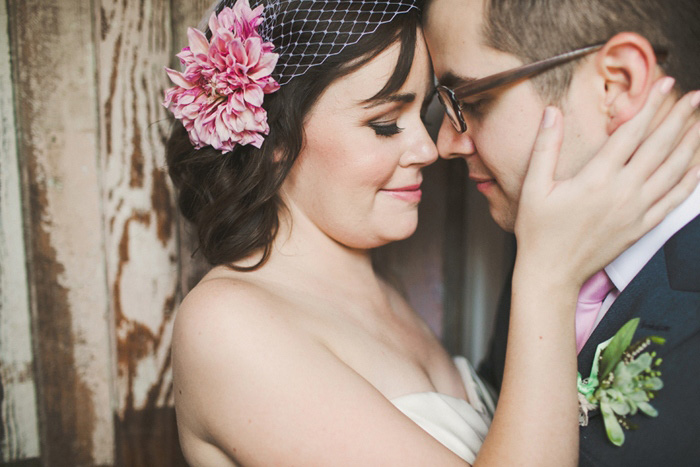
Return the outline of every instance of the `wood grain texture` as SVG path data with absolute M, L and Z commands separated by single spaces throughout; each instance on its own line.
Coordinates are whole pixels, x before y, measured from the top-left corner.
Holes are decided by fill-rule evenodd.
M 192 9 L 192 5 L 177 5 L 165 0 L 101 0 L 99 4 L 99 82 L 101 134 L 100 160 L 104 169 L 102 182 L 107 258 L 107 273 L 113 313 L 118 358 L 116 375 L 118 408 L 115 420 L 117 435 L 116 444 L 118 464 L 133 466 L 179 465 L 183 462 L 178 446 L 174 417 L 170 357 L 170 339 L 176 307 L 181 298 L 180 279 L 179 228 L 172 189 L 165 166 L 164 143 L 170 128 L 169 118 L 161 104 L 164 90 L 169 84 L 163 68 L 173 60 L 172 12 L 177 10 L 180 17 Z
M 17 151 L 9 40 L 7 7 L 5 1 L 0 1 L 0 462 L 15 462 L 32 458 L 36 458 L 40 455 L 35 382 L 33 367 L 30 314 L 28 295 L 25 248 L 22 222 L 21 189 Z
M 187 38 L 187 28 L 196 27 L 206 19 L 209 12 L 213 7 L 213 2 L 209 0 L 174 0 L 171 2 L 172 8 L 172 45 L 173 54 L 171 58 L 170 67 L 178 70 L 182 67 L 175 55 L 184 47 L 188 45 Z M 179 216 L 179 252 L 181 287 L 181 296 L 184 297 L 199 281 L 210 268 L 203 256 L 197 253 L 197 242 L 196 233 L 193 226 Z
M 172 12 L 171 17 L 172 43 L 172 49 L 174 53 L 178 53 L 182 48 L 188 45 L 187 40 L 187 29 L 190 27 L 198 28 L 202 26 L 208 18 L 208 13 L 213 9 L 215 2 L 211 0 L 171 0 L 171 4 Z M 171 65 L 176 68 L 180 63 L 173 54 L 171 58 Z
M 30 291 L 39 400 L 40 430 L 43 465 L 103 465 L 113 463 L 113 441 L 110 336 L 107 318 L 108 314 L 97 158 L 98 136 L 93 37 L 91 3 L 80 0 L 45 2 L 41 0 L 10 0 L 9 5 L 15 74 L 16 103 L 20 135 L 18 147 L 23 171 Z
M 98 75 L 102 132 L 100 158 L 103 169 L 103 199 L 106 239 L 108 281 L 115 321 L 118 355 L 118 404 L 120 416 L 126 411 L 167 405 L 169 397 L 169 332 L 174 309 L 177 277 L 173 207 L 170 188 L 164 168 L 163 143 L 167 128 L 166 114 L 160 103 L 165 82 L 162 66 L 169 58 L 170 45 L 169 24 L 169 3 L 162 0 L 105 1 L 99 3 L 100 12 L 99 65 Z

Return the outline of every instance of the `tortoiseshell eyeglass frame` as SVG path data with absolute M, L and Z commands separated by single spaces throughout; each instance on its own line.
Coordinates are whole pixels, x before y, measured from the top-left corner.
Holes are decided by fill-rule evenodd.
M 607 43 L 601 42 L 557 55 L 553 57 L 528 64 L 478 79 L 452 89 L 443 85 L 437 86 L 437 92 L 439 99 L 445 110 L 446 114 L 457 132 L 464 133 L 467 128 L 459 101 L 523 79 L 529 78 L 539 73 L 597 51 Z M 654 48 L 658 63 L 663 63 L 669 53 L 661 48 Z

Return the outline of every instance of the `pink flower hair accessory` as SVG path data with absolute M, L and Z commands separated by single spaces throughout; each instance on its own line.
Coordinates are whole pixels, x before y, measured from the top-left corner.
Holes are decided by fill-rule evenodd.
M 171 111 L 176 119 L 181 120 L 195 149 L 210 146 L 225 153 L 232 151 L 237 145 L 251 145 L 260 148 L 269 130 L 266 111 L 262 107 L 264 95 L 277 91 L 281 85 L 271 76 L 278 59 L 278 54 L 273 53 L 274 45 L 270 42 L 265 42 L 257 30 L 263 21 L 263 5 L 251 10 L 249 0 L 238 0 L 233 8 L 225 7 L 219 14 L 213 13 L 209 21 L 211 40 L 207 40 L 205 34 L 193 28 L 188 29 L 189 47 L 185 47 L 177 56 L 185 68 L 182 73 L 166 67 L 166 72 L 175 86 L 166 91 L 163 105 Z

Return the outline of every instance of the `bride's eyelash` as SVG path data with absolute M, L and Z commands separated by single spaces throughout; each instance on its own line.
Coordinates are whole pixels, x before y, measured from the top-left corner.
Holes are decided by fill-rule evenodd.
M 371 122 L 367 125 L 375 132 L 377 136 L 381 136 L 388 137 L 393 136 L 402 132 L 404 129 L 397 126 L 396 122 L 389 123 L 375 122 Z

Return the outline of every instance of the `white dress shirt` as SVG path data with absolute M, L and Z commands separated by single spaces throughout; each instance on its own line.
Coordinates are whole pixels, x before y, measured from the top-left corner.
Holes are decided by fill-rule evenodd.
M 607 295 L 596 318 L 595 327 L 599 324 L 616 299 L 655 254 L 670 238 L 700 214 L 700 184 L 689 197 L 673 211 L 657 226 L 640 239 L 605 268 L 606 272 L 617 289 Z

